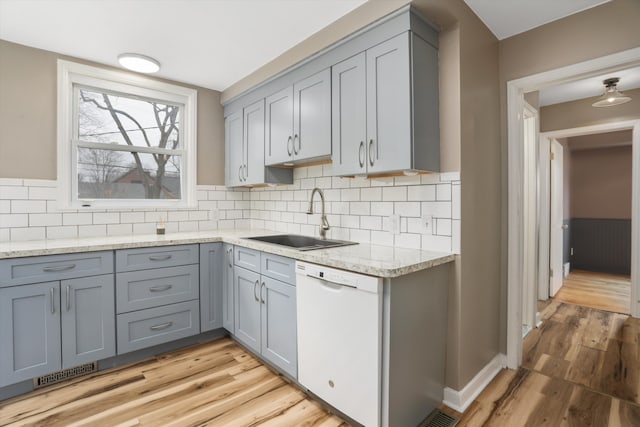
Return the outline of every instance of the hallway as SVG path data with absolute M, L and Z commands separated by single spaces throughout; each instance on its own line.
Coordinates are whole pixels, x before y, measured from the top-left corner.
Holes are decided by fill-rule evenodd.
M 640 320 L 625 315 L 563 303 L 558 301 L 551 301 L 540 308 L 544 324 L 529 333 L 524 342 L 523 365 L 518 371 L 504 369 L 480 395 L 462 416 L 459 426 L 538 426 L 542 425 L 597 426 L 640 426 Z

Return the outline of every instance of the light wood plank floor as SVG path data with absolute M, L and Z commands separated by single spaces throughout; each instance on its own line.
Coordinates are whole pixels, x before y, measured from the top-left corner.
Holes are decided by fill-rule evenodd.
M 543 320 L 542 326 L 530 332 L 524 342 L 523 366 L 517 371 L 504 369 L 462 415 L 445 407 L 440 408 L 461 418 L 460 426 L 559 426 L 636 427 L 640 425 L 640 320 L 625 315 L 562 303 L 555 300 L 547 304 L 541 312 Z
M 630 276 L 584 271 L 578 270 L 574 270 L 563 280 L 563 285 L 553 298 L 556 300 L 577 305 L 620 313 L 629 314 L 630 310 L 631 291 Z
M 231 339 L 224 339 L 190 347 L 121 367 L 47 387 L 0 403 L 0 425 L 15 426 L 220 426 L 345 426 L 349 424 L 326 411 L 298 388 L 286 381 L 248 353 Z

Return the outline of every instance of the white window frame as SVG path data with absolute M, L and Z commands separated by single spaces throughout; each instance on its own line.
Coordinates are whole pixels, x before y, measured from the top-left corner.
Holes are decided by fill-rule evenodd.
M 57 148 L 58 207 L 62 210 L 99 210 L 110 209 L 117 210 L 135 208 L 180 208 L 195 207 L 196 201 L 197 154 L 196 149 L 197 121 L 197 90 L 159 81 L 137 74 L 85 65 L 58 59 L 57 112 L 58 134 Z M 77 112 L 74 108 L 74 85 L 153 99 L 181 106 L 180 148 L 172 151 L 181 156 L 181 199 L 78 199 L 77 194 L 77 142 L 74 138 L 74 126 L 77 122 Z M 139 152 L 146 152 L 145 148 L 141 146 Z

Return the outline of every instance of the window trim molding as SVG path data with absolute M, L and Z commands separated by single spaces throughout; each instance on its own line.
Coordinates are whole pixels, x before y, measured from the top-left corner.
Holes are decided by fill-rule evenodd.
M 160 81 L 137 74 L 97 67 L 58 59 L 57 64 L 57 165 L 58 209 L 63 210 L 115 210 L 149 208 L 191 208 L 196 206 L 197 164 L 197 90 Z M 94 88 L 120 92 L 182 104 L 184 106 L 181 131 L 183 138 L 182 144 L 184 169 L 180 200 L 160 199 L 151 200 L 131 199 L 103 199 L 88 206 L 82 204 L 72 193 L 73 175 L 78 167 L 71 159 L 72 152 L 73 126 L 74 121 L 73 84 L 88 85 Z

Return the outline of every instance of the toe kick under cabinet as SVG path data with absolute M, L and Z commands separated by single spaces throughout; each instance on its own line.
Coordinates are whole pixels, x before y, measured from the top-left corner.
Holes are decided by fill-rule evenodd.
M 53 372 L 110 357 L 116 354 L 114 311 L 113 251 L 41 256 L 0 260 L 0 387 L 48 374 Z
M 116 251 L 116 305 L 117 341 L 118 355 L 197 334 L 200 332 L 199 289 L 199 246 L 195 244 L 164 247 L 141 248 L 121 250 Z

